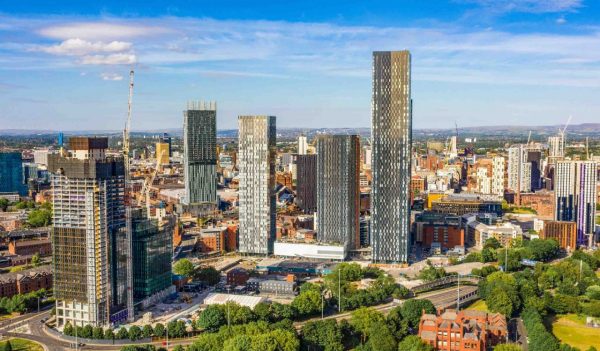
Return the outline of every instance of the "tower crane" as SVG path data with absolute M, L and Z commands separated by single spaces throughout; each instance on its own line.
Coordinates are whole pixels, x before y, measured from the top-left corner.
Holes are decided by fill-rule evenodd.
M 149 208 L 150 204 L 149 197 L 149 189 L 150 187 L 153 183 L 156 177 L 161 165 L 161 160 L 164 155 L 166 151 L 166 150 L 163 149 L 160 154 L 161 155 L 157 155 L 155 168 L 152 172 L 150 176 L 145 179 L 142 189 L 140 193 L 140 200 L 142 200 L 143 199 L 146 203 L 147 208 Z
M 132 219 L 131 208 L 132 204 L 131 197 L 132 188 L 131 186 L 130 163 L 130 132 L 132 112 L 132 105 L 134 81 L 134 70 L 130 69 L 130 77 L 128 101 L 128 109 L 127 118 L 123 134 L 123 153 L 125 173 L 125 181 L 126 211 L 125 215 L 126 225 L 126 265 L 127 305 L 127 319 L 130 323 L 134 318 L 133 291 L 133 282 L 132 255 L 133 251 L 132 242 Z

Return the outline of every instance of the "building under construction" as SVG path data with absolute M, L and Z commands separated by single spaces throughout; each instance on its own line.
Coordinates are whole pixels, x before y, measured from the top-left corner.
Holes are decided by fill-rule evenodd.
M 58 326 L 63 326 L 66 322 L 81 326 L 88 324 L 96 326 L 104 326 L 120 322 L 126 319 L 127 285 L 127 243 L 125 215 L 125 170 L 123 158 L 108 158 L 105 154 L 108 144 L 108 138 L 72 137 L 69 142 L 69 150 L 55 155 L 49 155 L 48 169 L 51 173 L 53 216 L 52 241 L 53 247 L 54 293 L 56 300 L 56 314 Z

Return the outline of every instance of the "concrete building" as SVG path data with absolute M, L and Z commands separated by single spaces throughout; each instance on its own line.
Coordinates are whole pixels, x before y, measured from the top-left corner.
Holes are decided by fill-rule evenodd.
M 476 221 L 471 221 L 467 226 L 468 236 L 473 238 L 475 243 L 475 247 L 481 250 L 489 238 L 494 238 L 500 242 L 502 246 L 506 247 L 510 245 L 513 240 L 522 239 L 523 235 L 522 228 L 518 225 L 513 224 L 509 222 L 493 224 L 487 224 Z
M 239 249 L 241 253 L 266 255 L 273 253 L 273 245 L 275 238 L 276 226 L 275 170 L 276 144 L 276 118 L 272 116 L 240 116 L 238 120 L 239 124 L 239 149 L 238 156 L 239 178 Z
M 575 222 L 561 221 L 544 221 L 544 225 L 543 229 L 540 233 L 540 238 L 545 239 L 554 239 L 559 243 L 560 247 L 566 250 L 574 250 L 577 246 L 577 225 Z
M 372 168 L 373 172 L 372 193 L 371 226 L 373 253 L 373 261 L 384 263 L 400 263 L 408 261 L 410 238 L 410 194 L 412 131 L 411 68 L 411 57 L 409 51 L 396 51 L 392 52 L 373 52 L 372 131 L 371 139 L 372 151 Z
M 298 138 L 298 155 L 306 155 L 308 151 L 308 143 L 307 136 L 305 135 L 300 135 Z
M 531 180 L 532 176 L 532 165 L 527 160 L 528 155 L 526 145 L 517 144 L 512 146 L 508 150 L 508 180 L 507 184 L 508 188 L 516 193 L 525 192 L 531 192 L 532 188 Z
M 63 326 L 66 322 L 81 326 L 88 324 L 96 326 L 105 326 L 127 319 L 127 262 L 132 258 L 127 256 L 128 246 L 125 230 L 125 170 L 123 159 L 104 156 L 108 143 L 108 138 L 97 138 L 75 137 L 69 140 L 70 153 L 66 155 L 49 155 L 49 169 L 51 173 L 53 216 L 52 237 L 53 255 L 54 285 L 53 292 L 56 299 L 56 314 L 58 326 Z
M 508 328 L 505 316 L 498 313 L 488 313 L 483 311 L 467 310 L 458 311 L 450 309 L 444 311 L 438 311 L 438 315 L 430 314 L 423 314 L 419 324 L 419 337 L 426 343 L 432 346 L 435 351 L 485 351 L 490 350 L 496 345 L 505 342 L 508 334 Z
M 495 196 L 491 197 L 490 196 L 486 197 L 482 195 L 478 196 L 473 194 L 454 194 L 431 201 L 431 209 L 436 212 L 461 216 L 468 213 L 494 213 L 500 215 L 502 214 L 502 203 Z
M 348 250 L 358 248 L 359 244 L 359 204 L 360 188 L 359 183 L 360 161 L 360 143 L 358 135 L 323 135 L 318 137 L 317 146 L 317 209 L 318 213 L 317 232 L 319 241 L 326 243 L 336 243 L 343 244 Z
M 504 193 L 505 177 L 505 158 L 501 156 L 496 156 L 492 158 L 492 174 L 491 189 L 491 193 L 501 197 Z
M 27 194 L 27 189 L 23 175 L 22 157 L 20 152 L 8 152 L 0 151 L 0 193 L 7 193 L 16 192 L 23 197 Z
M 191 213 L 199 214 L 203 212 L 210 211 L 216 207 L 217 199 L 217 176 L 216 172 L 217 158 L 216 131 L 216 102 L 190 102 L 187 109 L 184 113 L 184 133 L 183 137 L 184 147 L 184 175 L 186 194 L 183 202 Z
M 577 245 L 592 245 L 592 239 L 595 231 L 596 195 L 598 165 L 595 161 L 560 161 L 556 163 L 555 176 L 555 201 L 556 207 L 555 216 L 555 220 L 560 221 L 574 221 L 577 225 Z
M 341 261 L 345 259 L 347 254 L 345 246 L 340 244 L 334 244 L 312 243 L 288 241 L 281 241 L 277 240 L 274 245 L 274 256 L 302 258 L 324 260 L 337 260 Z
M 248 279 L 247 285 L 250 290 L 257 291 L 264 294 L 287 295 L 295 295 L 296 283 L 292 281 L 282 280 L 277 280 L 273 279 L 263 280 L 255 278 Z
M 312 214 L 317 211 L 317 154 L 311 154 L 307 155 L 297 155 L 297 173 L 298 177 L 296 185 L 296 190 L 297 196 L 296 200 L 297 204 L 304 213 L 308 214 Z
M 556 136 L 550 136 L 548 139 L 548 163 L 554 164 L 558 161 L 564 159 L 564 139 L 562 135 L 558 135 Z

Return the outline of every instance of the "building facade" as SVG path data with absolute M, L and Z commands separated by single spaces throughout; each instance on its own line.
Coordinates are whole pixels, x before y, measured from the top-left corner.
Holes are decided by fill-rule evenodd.
M 373 52 L 372 129 L 372 168 L 373 174 L 372 191 L 371 226 L 373 253 L 373 261 L 384 263 L 400 263 L 408 261 L 410 241 L 410 190 L 411 168 L 412 125 L 411 74 L 411 57 L 409 51 L 396 51 L 392 52 Z
M 507 187 L 517 193 L 524 192 L 531 192 L 532 188 L 531 180 L 532 174 L 532 167 L 531 163 L 527 162 L 528 153 L 526 147 L 523 145 L 520 144 L 511 146 L 508 150 L 508 180 Z
M 317 154 L 309 154 L 305 155 L 297 155 L 297 173 L 298 177 L 296 187 L 297 199 L 296 197 L 297 204 L 304 213 L 311 214 L 317 211 Z
M 27 189 L 23 175 L 22 157 L 20 152 L 0 152 L 0 193 L 7 193 L 16 192 L 23 196 L 27 194 Z
M 217 203 L 217 176 L 216 172 L 217 160 L 216 129 L 216 102 L 207 103 L 203 102 L 190 102 L 187 109 L 184 113 L 184 171 L 185 187 L 186 191 L 184 200 L 184 204 L 191 206 L 200 206 L 209 208 Z
M 308 143 L 307 136 L 305 135 L 300 135 L 298 138 L 298 155 L 306 155 L 308 151 Z
M 575 222 L 559 221 L 544 221 L 544 225 L 543 229 L 540 234 L 540 238 L 545 239 L 554 239 L 559 243 L 560 247 L 566 250 L 574 250 L 577 246 L 577 225 Z
M 503 196 L 504 192 L 505 177 L 505 158 L 501 156 L 496 156 L 492 158 L 492 176 L 491 189 L 491 193 L 499 196 Z
M 238 245 L 240 253 L 268 255 L 272 253 L 276 229 L 276 209 L 275 176 L 276 138 L 276 118 L 272 116 L 240 116 L 238 120 L 239 124 L 239 148 L 238 157 L 239 179 L 239 240 Z
M 359 204 L 360 188 L 359 184 L 360 162 L 360 141 L 358 135 L 324 135 L 318 137 L 317 144 L 317 207 L 318 211 L 317 236 L 320 242 L 342 244 L 348 249 L 358 248 L 360 242 L 359 237 Z
M 595 229 L 596 198 L 597 176 L 598 164 L 593 161 L 560 161 L 556 163 L 555 174 L 555 201 L 556 207 L 555 216 L 555 220 L 560 221 L 572 221 L 577 223 L 577 245 L 590 245 Z
M 155 148 L 156 148 L 155 153 L 156 153 L 155 157 L 157 158 L 157 163 L 162 166 L 167 165 L 169 165 L 170 159 L 170 144 L 165 142 L 157 142 Z
M 49 155 L 49 170 L 51 174 L 53 217 L 53 224 L 51 233 L 53 251 L 54 293 L 56 300 L 56 314 L 58 326 L 63 326 L 67 321 L 74 325 L 85 325 L 104 326 L 127 319 L 126 305 L 127 297 L 127 259 L 127 237 L 125 231 L 125 170 L 122 158 L 111 158 L 104 156 L 108 143 L 108 138 L 88 138 L 78 137 L 70 139 L 70 152 L 67 156 L 59 155 Z

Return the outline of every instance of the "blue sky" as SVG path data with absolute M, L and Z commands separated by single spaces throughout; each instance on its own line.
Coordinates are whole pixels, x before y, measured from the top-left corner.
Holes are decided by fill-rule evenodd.
M 60 1 L 58 5 L 48 1 L 0 1 L 0 129 L 122 129 L 126 111 L 129 68 L 136 67 L 133 129 L 176 128 L 182 126 L 182 112 L 188 99 L 217 100 L 219 129 L 236 128 L 238 114 L 276 114 L 279 127 L 366 127 L 370 126 L 371 51 L 410 49 L 413 55 L 413 119 L 415 128 L 427 128 L 483 125 L 547 125 L 564 123 L 568 115 L 573 115 L 573 123 L 600 122 L 600 0 L 462 0 L 284 1 L 169 1 L 168 6 L 158 1 L 99 1 Z

